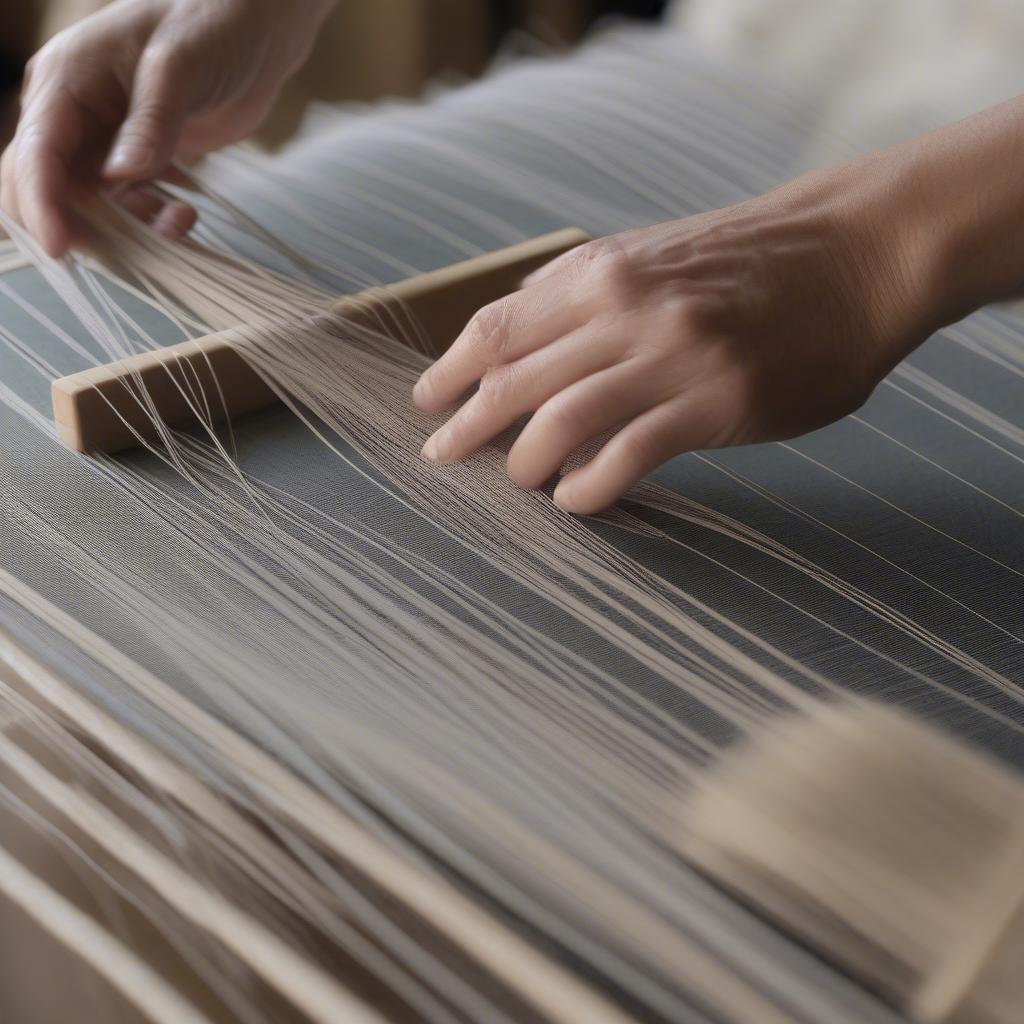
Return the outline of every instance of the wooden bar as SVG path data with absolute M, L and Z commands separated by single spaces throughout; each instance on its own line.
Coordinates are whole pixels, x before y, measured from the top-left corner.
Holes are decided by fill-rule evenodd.
M 240 327 L 78 372 L 52 382 L 53 417 L 63 443 L 78 451 L 111 453 L 134 447 L 158 434 L 150 409 L 154 407 L 163 422 L 175 428 L 197 422 L 188 395 L 203 395 L 213 423 L 253 412 L 278 402 L 278 396 L 245 360 L 233 343 L 245 329 Z M 341 298 L 330 307 L 331 314 L 357 322 L 380 322 L 382 313 L 392 312 L 383 322 L 400 318 L 416 323 L 435 358 L 445 350 L 479 308 L 517 289 L 522 277 L 589 238 L 578 229 L 565 229 L 381 288 Z

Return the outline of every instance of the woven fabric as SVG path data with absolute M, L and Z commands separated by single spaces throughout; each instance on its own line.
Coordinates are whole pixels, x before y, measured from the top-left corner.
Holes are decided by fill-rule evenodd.
M 857 415 L 795 442 L 679 457 L 655 478 L 691 504 L 690 519 L 668 514 L 640 490 L 622 508 L 662 531 L 642 533 L 615 515 L 590 523 L 592 531 L 786 656 L 848 689 L 912 708 L 1018 765 L 1024 765 L 1024 705 L 996 678 L 1024 676 L 1024 472 L 1024 331 L 1009 315 L 987 310 L 932 339 L 889 378 Z M 786 179 L 815 108 L 733 67 L 713 63 L 656 35 L 631 34 L 594 46 L 571 66 L 530 63 L 418 108 L 398 107 L 337 122 L 327 117 L 267 171 L 227 162 L 212 175 L 221 190 L 282 238 L 306 245 L 315 220 L 316 244 L 373 279 L 391 279 L 572 222 L 595 234 L 734 202 Z M 34 321 L 18 300 L 29 298 L 90 352 L 100 355 L 82 325 L 50 299 L 35 270 L 16 270 L 2 278 L 0 321 L 11 335 L 36 341 L 32 353 L 0 348 L 0 376 L 7 400 L 0 410 L 4 498 L 1 566 L 199 705 L 223 715 L 205 679 L 193 675 L 183 650 L 111 593 L 104 571 L 191 589 L 196 614 L 219 618 L 205 591 L 202 566 L 185 575 L 190 543 L 174 523 L 155 521 L 122 472 L 143 469 L 166 493 L 203 504 L 183 480 L 143 452 L 101 466 L 66 450 L 32 417 L 48 415 L 48 376 L 31 363 L 38 355 L 58 374 L 79 369 L 86 361 Z M 730 731 L 699 704 L 660 687 L 655 676 L 596 633 L 515 583 L 380 487 L 360 466 L 327 459 L 323 446 L 291 413 L 279 408 L 233 424 L 240 466 L 296 507 L 322 514 L 319 524 L 359 523 L 394 538 L 548 636 L 570 645 L 652 702 L 724 747 Z M 761 983 L 787 989 L 791 1008 L 805 1020 L 889 1022 L 892 1012 L 782 936 L 721 898 L 702 941 L 727 945 L 745 936 L 762 951 Z M 0 599 L 0 624 L 113 714 L 161 747 L 200 760 L 155 706 L 116 685 L 71 642 L 14 600 Z M 323 725 L 317 736 L 290 733 L 274 755 L 313 778 L 316 744 L 329 745 L 337 696 L 327 681 L 303 694 L 306 714 Z M 625 77 L 649 103 L 642 126 L 616 103 L 616 82 Z M 597 139 L 605 133 L 627 139 L 635 157 L 625 164 L 602 155 Z M 125 295 L 124 307 L 154 332 L 165 330 L 158 315 Z M 303 180 L 345 184 L 330 205 L 298 184 Z M 233 619 L 224 611 L 224 644 L 256 644 Z M 508 179 L 474 179 L 480 155 L 507 171 Z M 281 744 L 273 720 L 251 734 L 261 745 Z M 691 897 L 681 891 L 665 891 L 666 916 Z M 712 1020 L 713 1013 L 694 998 L 685 1019 Z M 771 667 L 799 684 L 803 676 L 781 660 Z M 586 115 L 592 134 L 562 132 Z M 406 567 L 391 569 L 416 589 L 424 586 Z M 652 166 L 674 187 L 661 191 L 649 176 Z M 258 563 L 242 531 L 234 542 Z M 722 628 L 713 614 L 702 615 L 709 630 Z

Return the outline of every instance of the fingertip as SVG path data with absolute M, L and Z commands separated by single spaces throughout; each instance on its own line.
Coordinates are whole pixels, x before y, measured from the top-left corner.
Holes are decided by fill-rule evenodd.
M 421 451 L 422 457 L 427 461 L 437 465 L 447 465 L 458 461 L 462 454 L 456 448 L 455 441 L 451 428 L 446 424 L 427 439 Z
M 414 386 L 412 396 L 414 404 L 423 412 L 429 414 L 436 414 L 445 410 L 451 403 L 443 400 L 443 396 L 438 395 L 435 377 L 429 369 L 419 379 Z
M 570 514 L 579 514 L 576 490 L 567 476 L 556 486 L 552 496 L 553 503 L 561 510 Z
M 596 515 L 609 507 L 614 501 L 595 501 L 593 496 L 588 496 L 582 487 L 575 485 L 564 486 L 561 484 L 554 489 L 553 502 L 562 511 L 575 516 L 589 516 Z
M 438 464 L 440 460 L 438 459 L 436 442 L 432 436 L 426 441 L 421 450 L 421 457 L 427 462 L 434 464 Z
M 57 259 L 66 253 L 71 244 L 72 232 L 66 213 L 60 205 L 68 196 L 67 173 L 61 161 L 47 151 L 37 153 L 19 154 L 19 166 L 15 172 L 15 185 L 10 191 L 15 209 L 14 215 L 49 257 Z M 22 154 L 27 158 L 22 165 Z
M 562 511 L 572 515 L 582 515 L 586 514 L 579 506 L 574 493 L 570 490 L 562 489 L 560 486 L 555 489 L 552 500 L 555 505 Z
M 59 217 L 48 216 L 42 219 L 34 228 L 31 224 L 27 225 L 30 231 L 36 238 L 46 255 L 53 259 L 59 259 L 66 254 L 70 246 L 70 231 Z
M 159 213 L 153 224 L 154 229 L 160 234 L 172 240 L 178 240 L 185 236 L 195 225 L 198 214 L 194 207 L 187 203 L 178 201 L 169 204 Z
M 538 469 L 533 458 L 528 453 L 524 454 L 518 437 L 506 457 L 506 473 L 510 480 L 522 489 L 535 490 L 542 487 L 550 478 L 550 473 Z
M 41 243 L 43 250 L 48 257 L 55 260 L 60 259 L 68 253 L 69 246 L 66 240 L 60 235 L 54 235 L 45 238 Z
M 555 488 L 552 497 L 556 506 L 566 513 L 578 516 L 592 516 L 607 510 L 617 501 L 621 494 L 609 492 L 609 481 L 594 476 L 595 465 L 591 462 L 572 471 L 563 476 Z
M 102 175 L 105 180 L 112 182 L 130 181 L 153 176 L 156 153 L 152 147 L 132 141 L 115 144 L 103 165 Z
M 429 385 L 424 382 L 425 375 L 421 375 L 414 385 L 412 391 L 412 399 L 414 404 L 422 411 L 429 412 L 428 393 L 428 389 Z

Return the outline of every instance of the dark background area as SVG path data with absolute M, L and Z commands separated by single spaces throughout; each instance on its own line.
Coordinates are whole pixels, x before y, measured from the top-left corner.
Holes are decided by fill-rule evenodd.
M 593 12 L 597 16 L 613 13 L 623 14 L 631 17 L 646 18 L 656 18 L 661 16 L 667 5 L 667 0 L 613 0 L 595 0 L 591 4 Z
M 592 23 L 604 17 L 615 16 L 650 20 L 660 18 L 668 4 L 668 0 L 587 0 L 583 5 L 584 11 L 583 18 L 585 22 Z M 492 0 L 493 21 L 495 30 L 495 41 L 498 42 L 506 32 L 522 24 L 524 20 L 524 8 L 530 5 L 520 0 Z M 533 4 L 534 9 L 543 8 L 544 4 Z
M 550 43 L 572 45 L 588 26 L 605 17 L 623 17 L 654 20 L 662 15 L 668 0 L 552 0 L 551 4 L 532 0 L 490 0 L 483 6 L 483 23 L 487 26 L 476 58 L 461 67 L 461 71 L 473 75 L 484 69 L 488 60 L 487 51 L 496 49 L 507 33 L 520 28 Z M 16 113 L 16 98 L 25 62 L 39 44 L 41 27 L 50 0 L 0 0 L 0 148 L 13 130 Z M 381 96 L 391 90 L 407 96 L 415 90 L 402 83 L 397 89 L 389 90 L 388 84 L 380 89 Z M 424 67 L 421 82 L 445 67 L 442 60 L 433 67 Z
M 31 17 L 30 6 L 18 0 L 2 0 L 0 14 L 0 92 L 9 92 L 19 84 L 24 63 L 30 54 L 23 53 L 17 44 L 12 44 L 11 39 L 25 38 L 27 26 Z M 591 21 L 612 15 L 649 19 L 659 18 L 667 6 L 667 0 L 588 0 L 586 18 Z M 495 31 L 499 37 L 519 22 L 522 5 L 515 0 L 493 0 Z

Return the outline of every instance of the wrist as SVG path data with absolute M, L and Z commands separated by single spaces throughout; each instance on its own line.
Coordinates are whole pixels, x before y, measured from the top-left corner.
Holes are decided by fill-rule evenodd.
M 964 290 L 951 288 L 957 245 L 951 219 L 937 215 L 936 204 L 941 208 L 932 191 L 940 186 L 930 161 L 912 145 L 875 153 L 852 166 L 862 181 L 860 202 L 867 211 L 861 215 L 876 293 L 891 322 L 897 362 L 940 328 L 964 315 L 974 306 Z
M 982 306 L 1020 293 L 1024 284 L 1024 178 L 1019 171 L 1024 164 L 1024 100 L 1018 98 L 877 155 L 889 170 L 894 198 L 893 223 L 903 232 L 906 252 L 905 262 L 926 298 L 933 331 L 954 322 Z
M 931 334 L 986 304 L 1024 292 L 1024 137 L 1024 96 L 892 148 L 797 179 L 783 190 L 792 202 L 818 210 L 828 223 L 841 286 L 852 290 L 842 298 L 862 307 L 875 365 L 883 373 Z
M 941 326 L 939 275 L 929 221 L 905 201 L 901 161 L 886 154 L 874 154 L 838 166 L 810 173 L 787 186 L 791 199 L 821 218 L 824 225 L 827 251 L 822 255 L 832 263 L 837 298 L 859 321 L 865 374 L 875 382 Z

